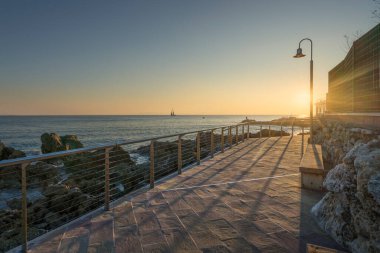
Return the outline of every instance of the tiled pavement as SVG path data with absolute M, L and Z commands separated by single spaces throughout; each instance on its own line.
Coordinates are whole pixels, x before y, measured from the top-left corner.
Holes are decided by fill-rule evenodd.
M 276 138 L 251 139 L 213 158 L 185 171 L 180 176 L 174 176 L 156 184 L 155 189 L 126 197 L 110 211 L 98 215 L 55 234 L 30 248 L 30 252 L 240 252 L 306 252 L 306 242 L 339 249 L 337 244 L 319 229 L 309 214 L 309 209 L 322 197 L 322 193 L 301 189 L 298 168 L 301 156 L 302 136 Z

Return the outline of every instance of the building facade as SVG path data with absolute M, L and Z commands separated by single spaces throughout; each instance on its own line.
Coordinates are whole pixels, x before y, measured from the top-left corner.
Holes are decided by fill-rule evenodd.
M 332 69 L 329 73 L 329 79 L 328 92 L 326 98 L 327 113 L 367 113 L 380 112 L 380 67 L 380 23 L 354 42 L 345 59 Z

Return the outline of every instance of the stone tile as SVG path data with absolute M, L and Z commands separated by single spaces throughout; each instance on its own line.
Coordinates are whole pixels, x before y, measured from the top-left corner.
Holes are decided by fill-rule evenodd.
M 154 213 L 153 211 L 147 211 L 143 212 L 135 213 L 135 215 L 139 230 L 140 233 L 143 233 L 147 231 L 157 230 L 161 229 L 160 228 L 157 218 Z
M 213 233 L 221 240 L 225 240 L 238 237 L 241 235 L 233 228 L 231 227 L 229 228 L 217 228 L 212 230 Z
M 78 227 L 65 231 L 63 238 L 77 237 L 81 236 L 85 236 L 89 235 L 90 231 L 89 230 L 89 225 L 84 226 Z
M 29 244 L 29 248 L 28 252 L 31 253 L 38 253 L 42 252 L 51 253 L 56 253 L 58 250 L 59 245 L 64 233 L 55 233 L 50 236 L 48 236 L 46 240 L 42 243 L 38 243 L 37 245 L 33 245 Z
M 178 218 L 174 216 L 175 217 L 159 218 L 158 217 L 159 224 L 160 222 L 161 229 L 179 228 L 183 228 L 183 226 Z
M 176 199 L 172 199 L 168 200 L 168 203 L 170 207 L 173 211 L 180 210 L 182 210 L 191 209 L 191 208 L 184 200 L 179 197 Z
M 62 239 L 58 251 L 58 253 L 65 253 L 78 252 L 83 253 L 87 252 L 89 244 L 89 233 L 81 235 L 79 235 L 74 237 L 70 237 Z
M 271 235 L 264 234 L 253 230 L 247 231 L 244 234 L 244 238 L 256 248 L 262 252 L 291 252 L 277 241 L 274 239 L 269 236 Z
M 216 246 L 211 246 L 206 248 L 202 248 L 202 252 L 205 253 L 231 253 L 231 251 L 226 247 L 228 246 L 222 245 L 214 245 Z
M 156 244 L 144 245 L 143 248 L 144 253 L 169 253 L 171 252 L 167 244 L 165 243 L 158 243 Z
M 189 216 L 184 216 L 180 218 L 181 222 L 189 233 L 197 232 L 201 232 L 208 229 L 203 220 L 197 215 L 187 215 Z
M 112 230 L 113 232 L 113 222 L 112 217 L 109 212 L 96 217 L 91 220 L 91 225 L 89 239 L 89 252 L 113 252 L 114 240 Z
M 197 250 L 197 248 L 195 244 L 190 236 L 186 231 L 186 230 L 175 228 L 177 229 L 172 229 L 164 230 L 163 232 L 166 239 L 168 243 L 169 247 L 172 251 L 178 251 L 193 250 Z
M 168 204 L 165 204 L 161 205 L 155 205 L 150 208 L 150 210 L 152 210 L 156 216 L 157 217 L 159 218 L 164 217 L 162 218 L 168 217 L 172 217 L 177 215 L 171 210 Z
M 166 240 L 165 239 L 161 230 L 156 230 L 152 231 L 148 231 L 141 235 L 141 241 L 142 245 L 157 244 L 162 242 Z
M 207 210 L 209 207 L 209 205 L 201 198 L 197 196 L 194 197 L 194 196 L 189 197 L 185 196 L 184 199 L 189 206 L 191 206 L 192 209 L 197 212 L 201 212 Z
M 270 234 L 270 237 L 274 239 L 275 241 L 279 243 L 285 247 L 291 252 L 298 252 L 302 250 L 300 247 L 298 239 L 290 233 L 286 231 L 279 231 L 281 232 L 277 232 Z
M 118 206 L 113 209 L 114 220 L 115 226 L 116 227 L 128 226 L 136 224 L 136 220 L 133 212 L 132 203 L 130 202 L 125 202 Z
M 224 219 L 216 219 L 218 220 L 214 220 L 206 222 L 206 226 L 211 230 L 226 229 L 233 229 L 231 225 Z
M 252 223 L 257 230 L 261 232 L 266 234 L 280 231 L 285 230 L 269 219 L 264 219 L 266 220 L 262 220 L 252 221 Z
M 254 253 L 260 253 L 261 251 L 256 247 L 252 244 L 247 241 L 243 238 L 242 237 L 238 237 L 236 238 L 232 238 L 225 240 L 224 241 L 225 244 L 231 252 L 235 252 Z
M 180 210 L 174 210 L 174 213 L 180 218 L 190 216 L 196 215 L 197 217 L 197 214 L 191 209 L 182 209 Z
M 162 205 L 167 203 L 166 200 L 161 193 L 155 193 L 154 195 L 150 195 L 149 198 L 149 204 L 152 205 Z
M 115 251 L 113 247 L 113 244 L 109 244 L 111 243 L 107 241 L 103 242 L 102 242 L 89 245 L 88 249 L 87 250 L 88 253 L 114 253 Z M 73 250 L 72 252 L 74 252 Z
M 199 249 L 203 249 L 210 248 L 214 246 L 222 245 L 225 246 L 224 243 L 209 230 L 205 230 L 198 232 L 194 232 L 190 233 L 190 234 L 194 241 L 196 245 Z
M 260 233 L 256 227 L 249 221 L 245 219 L 240 219 L 242 220 L 236 220 L 231 222 L 231 225 L 242 235 L 243 235 L 252 231 L 255 232 Z
M 115 234 L 115 253 L 134 252 L 139 253 L 137 252 L 142 252 L 142 249 L 137 226 L 133 224 L 133 226 L 126 227 L 116 228 L 114 232 Z

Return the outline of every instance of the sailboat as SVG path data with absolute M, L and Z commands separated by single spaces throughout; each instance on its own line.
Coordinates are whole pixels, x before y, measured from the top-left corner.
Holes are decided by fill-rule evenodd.
M 176 116 L 173 109 L 172 110 L 170 114 L 170 116 L 173 116 L 171 117 Z

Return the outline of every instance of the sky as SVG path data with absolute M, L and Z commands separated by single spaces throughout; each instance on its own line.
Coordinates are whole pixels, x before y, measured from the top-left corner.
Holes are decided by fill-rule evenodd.
M 376 8 L 372 0 L 228 0 L 151 0 L 127 1 L 67 0 L 63 1 L 39 0 L 20 1 L 16 0 L 1 0 L 0 5 L 0 115 L 102 115 L 169 114 L 172 108 L 179 114 L 214 114 L 237 115 L 272 114 L 297 115 L 308 114 L 310 44 L 304 42 L 301 47 L 307 56 L 301 59 L 292 58 L 301 39 L 308 37 L 313 40 L 314 74 L 314 100 L 324 98 L 328 88 L 328 71 L 343 60 L 348 50 L 343 35 L 351 36 L 358 31 L 363 34 L 377 24 L 370 12 Z

